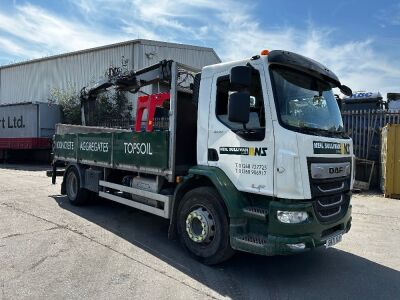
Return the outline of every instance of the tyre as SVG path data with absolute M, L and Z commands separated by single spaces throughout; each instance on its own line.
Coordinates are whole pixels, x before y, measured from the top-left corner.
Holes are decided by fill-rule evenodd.
M 230 258 L 235 253 L 230 245 L 229 228 L 229 223 L 227 214 L 223 206 L 223 201 L 217 191 L 211 187 L 199 187 L 185 194 L 179 205 L 177 215 L 177 227 L 178 235 L 182 244 L 189 252 L 193 256 L 204 264 L 211 265 L 220 263 Z
M 75 167 L 70 167 L 67 172 L 66 176 L 65 177 L 65 182 L 66 194 L 71 204 L 77 206 L 87 204 L 89 200 L 89 194 L 87 190 L 80 187 L 80 178 L 79 173 Z

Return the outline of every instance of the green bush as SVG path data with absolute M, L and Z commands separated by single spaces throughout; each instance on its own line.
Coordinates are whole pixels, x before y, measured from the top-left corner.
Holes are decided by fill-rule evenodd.
M 56 104 L 60 105 L 61 110 L 63 118 L 62 122 L 66 124 L 81 124 L 81 120 L 80 103 L 79 95 L 76 91 L 75 87 L 73 85 L 69 85 L 66 89 L 56 88 L 52 88 L 50 91 L 50 98 L 47 100 L 52 104 Z
M 124 118 L 128 118 L 132 109 L 128 102 L 127 98 L 123 92 L 113 91 L 109 91 L 104 93 L 99 94 L 97 98 L 95 109 L 93 113 L 94 118 L 89 125 L 100 125 L 106 121 Z M 62 122 L 66 124 L 81 124 L 81 110 L 79 93 L 73 85 L 69 85 L 66 89 L 54 88 L 50 89 L 50 96 L 48 100 L 51 104 L 59 104 L 62 112 L 63 118 Z
M 118 119 L 125 118 L 129 117 L 132 108 L 129 104 L 127 98 L 123 92 L 114 91 L 110 91 L 100 94 L 97 98 L 96 109 L 94 114 L 95 118 L 95 123 L 100 124 L 106 120 L 113 120 Z

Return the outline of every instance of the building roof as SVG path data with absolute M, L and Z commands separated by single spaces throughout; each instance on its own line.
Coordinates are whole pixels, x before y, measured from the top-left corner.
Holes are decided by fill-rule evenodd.
M 207 51 L 212 52 L 221 62 L 221 60 L 214 50 L 213 48 L 190 45 L 177 43 L 174 43 L 158 41 L 142 39 L 136 39 L 112 44 L 91 48 L 70 52 L 62 54 L 45 57 L 21 62 L 4 65 L 0 66 L 0 70 L 21 65 L 31 64 L 33 63 L 55 59 L 74 55 L 96 51 L 108 49 L 115 47 L 128 45 L 133 44 L 140 44 L 158 46 L 173 48 L 189 49 L 203 51 Z

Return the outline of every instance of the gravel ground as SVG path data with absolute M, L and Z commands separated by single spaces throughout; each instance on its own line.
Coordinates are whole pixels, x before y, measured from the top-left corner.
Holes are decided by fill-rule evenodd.
M 0 165 L 0 299 L 79 299 L 83 298 L 98 299 L 227 299 L 341 299 L 348 298 L 371 299 L 398 299 L 400 292 L 400 200 L 387 199 L 378 194 L 358 194 L 353 197 L 353 227 L 340 244 L 328 250 L 323 249 L 288 257 L 264 257 L 242 253 L 237 254 L 233 259 L 217 267 L 208 267 L 195 262 L 182 250 L 177 241 L 167 240 L 168 221 L 109 201 L 85 207 L 72 207 L 64 196 L 59 195 L 60 183 L 53 186 L 45 175 L 45 167 L 14 165 Z

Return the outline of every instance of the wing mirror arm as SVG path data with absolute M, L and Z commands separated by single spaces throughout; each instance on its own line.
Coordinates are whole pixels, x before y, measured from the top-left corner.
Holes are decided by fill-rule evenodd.
M 352 91 L 348 86 L 344 85 L 339 85 L 338 87 L 343 94 L 349 97 L 351 97 L 353 93 L 352 92 Z

